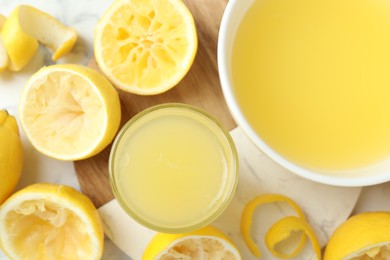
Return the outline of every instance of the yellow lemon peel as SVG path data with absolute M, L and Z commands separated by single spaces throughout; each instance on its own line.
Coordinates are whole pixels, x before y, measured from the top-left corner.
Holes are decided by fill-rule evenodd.
M 0 72 L 2 72 L 6 67 L 7 69 L 8 63 L 8 59 L 9 61 L 8 55 L 2 40 L 1 37 L 1 33 L 0 35 Z M 2 29 L 6 19 L 7 18 L 0 14 L 0 33 Z
M 266 245 L 268 250 L 275 256 L 285 258 L 291 258 L 297 256 L 302 250 L 306 242 L 307 236 L 311 241 L 315 252 L 318 256 L 317 252 L 320 248 L 318 240 L 314 232 L 306 221 L 306 217 L 301 209 L 293 200 L 286 196 L 279 194 L 263 194 L 254 198 L 247 203 L 242 213 L 241 222 L 241 232 L 244 240 L 250 251 L 257 257 L 261 257 L 262 254 L 258 247 L 252 238 L 251 233 L 251 228 L 253 220 L 253 216 L 257 207 L 264 204 L 282 202 L 286 203 L 295 211 L 298 216 L 293 218 L 287 217 L 283 218 L 274 224 L 266 233 Z M 289 241 L 286 247 L 286 241 Z
M 265 237 L 265 242 L 267 247 L 273 255 L 282 258 L 290 258 L 294 257 L 298 255 L 302 249 L 302 247 L 289 253 L 289 245 L 291 242 L 291 238 L 296 234 L 302 235 L 303 234 L 307 236 L 311 242 L 312 246 L 317 257 L 317 259 L 321 259 L 321 249 L 317 238 L 313 230 L 309 224 L 303 219 L 295 216 L 289 216 L 281 219 L 271 226 Z
M 14 190 L 20 178 L 23 166 L 23 151 L 22 142 L 20 138 L 19 131 L 16 119 L 5 110 L 0 110 L 0 181 L 0 206 L 4 200 L 10 196 Z
M 30 35 L 36 39 L 41 43 L 49 48 L 53 51 L 52 59 L 55 61 L 57 60 L 70 51 L 74 45 L 77 39 L 77 32 L 73 29 L 64 25 L 54 17 L 46 13 L 31 6 L 25 5 L 18 6 L 21 10 L 21 15 L 18 19 L 22 19 L 23 25 L 23 29 Z
M 35 54 L 39 46 L 39 42 L 49 48 L 53 51 L 52 59 L 57 60 L 70 51 L 73 47 L 77 39 L 77 34 L 75 30 L 65 26 L 52 16 L 29 5 L 18 5 L 11 13 L 4 23 L 4 27 L 1 31 L 1 37 L 6 51 L 9 57 L 8 68 L 12 71 L 18 71 L 25 67 Z

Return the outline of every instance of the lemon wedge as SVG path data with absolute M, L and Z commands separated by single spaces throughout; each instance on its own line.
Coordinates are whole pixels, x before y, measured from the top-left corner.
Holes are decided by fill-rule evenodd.
M 164 92 L 173 87 L 184 77 L 192 65 L 197 49 L 197 36 L 193 16 L 181 0 L 155 0 L 151 1 L 135 0 L 116 0 L 104 14 L 96 26 L 94 43 L 95 57 L 100 68 L 113 84 L 125 91 L 143 95 L 151 95 Z
M 8 18 L 5 22 L 1 35 L 6 50 L 10 59 L 9 69 L 15 71 L 21 70 L 29 62 L 36 52 L 39 45 L 39 42 L 51 49 L 53 52 L 52 59 L 57 60 L 70 51 L 73 47 L 77 39 L 77 32 L 73 29 L 65 26 L 52 16 L 33 7 L 28 5 L 20 5 L 13 10 Z
M 8 55 L 4 45 L 0 34 L 0 72 L 2 72 L 6 67 L 7 69 L 8 61 Z M 6 19 L 7 18 L 0 14 L 0 33 L 1 31 L 2 29 Z
M 316 255 L 318 260 L 321 260 L 321 249 L 317 238 L 311 226 L 307 223 L 305 215 L 301 209 L 293 200 L 286 196 L 279 194 L 262 194 L 249 201 L 244 208 L 241 219 L 241 233 L 246 244 L 255 257 L 261 257 L 261 253 L 251 235 L 251 229 L 255 210 L 260 206 L 264 204 L 281 202 L 286 203 L 296 212 L 297 216 L 287 216 L 274 223 L 266 233 L 265 240 L 267 248 L 274 256 L 282 258 L 292 258 L 297 256 L 302 250 L 306 243 L 307 238 L 309 238 L 312 244 L 313 249 Z
M 197 260 L 208 259 L 216 259 L 237 260 L 241 259 L 240 253 L 232 241 L 220 230 L 212 226 L 206 226 L 196 231 L 180 234 L 173 234 L 157 233 L 150 242 L 144 251 L 143 260 L 152 260 L 189 259 Z
M 390 259 L 390 212 L 367 212 L 352 216 L 338 227 L 336 229 L 331 236 L 325 250 L 324 260 L 385 260 Z
M 8 114 L 6 110 L 0 110 L 0 181 L 0 206 L 4 201 L 5 199 L 9 197 L 14 190 L 20 178 L 21 173 L 23 164 L 23 154 L 22 143 L 20 138 L 18 126 L 16 120 L 13 116 Z
M 96 71 L 85 66 L 65 64 L 63 65 L 54 65 L 42 68 L 31 77 L 23 90 L 19 104 L 19 116 L 21 125 L 27 137 L 36 149 L 47 156 L 66 161 L 85 159 L 98 153 L 106 147 L 113 139 L 119 127 L 121 116 L 120 102 L 118 93 L 106 78 Z
M 102 224 L 96 209 L 88 197 L 70 187 L 62 185 L 38 183 L 27 187 L 15 193 L 4 202 L 0 209 L 0 244 L 5 253 L 12 259 L 59 259 L 68 260 L 100 259 L 102 254 L 104 236 Z

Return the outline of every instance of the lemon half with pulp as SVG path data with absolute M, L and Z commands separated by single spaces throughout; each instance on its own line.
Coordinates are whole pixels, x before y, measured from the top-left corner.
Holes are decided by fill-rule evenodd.
M 153 260 L 192 259 L 215 259 L 240 260 L 241 258 L 239 251 L 232 241 L 220 230 L 212 226 L 207 226 L 198 230 L 187 233 L 179 234 L 173 234 L 157 233 L 150 242 L 144 251 L 143 260 Z
M 12 259 L 27 259 L 31 260 L 40 259 L 58 259 L 69 260 L 100 259 L 103 249 L 103 244 L 104 236 L 102 224 L 96 209 L 88 197 L 70 187 L 62 185 L 38 183 L 27 187 L 15 193 L 4 202 L 0 209 L 0 244 L 5 253 Z
M 197 35 L 193 16 L 181 0 L 116 0 L 105 13 L 96 26 L 94 43 L 95 57 L 100 68 L 113 84 L 125 91 L 143 95 L 151 95 L 164 92 L 173 87 L 184 77 L 192 65 L 197 49 Z

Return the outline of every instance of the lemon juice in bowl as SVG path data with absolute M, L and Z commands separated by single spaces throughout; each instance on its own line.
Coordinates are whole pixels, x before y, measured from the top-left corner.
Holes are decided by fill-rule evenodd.
M 367 185 L 377 183 L 389 178 L 388 174 L 390 153 L 390 110 L 388 105 L 390 98 L 390 47 L 390 6 L 387 1 L 317 0 L 274 0 L 252 1 L 233 1 L 222 24 L 219 46 L 219 60 L 223 89 L 229 106 L 238 122 L 261 149 L 273 159 L 292 171 L 310 179 L 331 184 L 352 185 Z M 367 178 L 359 180 L 347 174 Z M 370 179 L 370 175 L 380 175 L 380 178 Z
M 197 229 L 208 224 L 220 215 L 232 198 L 237 184 L 238 174 L 237 169 L 238 165 L 236 149 L 230 136 L 216 120 L 202 110 L 188 105 L 175 103 L 159 105 L 145 110 L 133 117 L 120 131 L 114 143 L 111 151 L 109 163 L 110 179 L 115 196 L 125 211 L 138 222 L 151 229 L 167 233 L 180 233 Z

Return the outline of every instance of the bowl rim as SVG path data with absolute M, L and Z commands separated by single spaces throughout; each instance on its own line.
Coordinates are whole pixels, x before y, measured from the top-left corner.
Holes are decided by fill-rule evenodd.
M 277 153 L 258 136 L 246 120 L 244 115 L 236 101 L 229 73 L 230 69 L 229 62 L 230 64 L 229 47 L 233 42 L 229 37 L 234 38 L 235 31 L 232 31 L 234 27 L 232 23 L 237 21 L 236 16 L 237 6 L 243 3 L 243 0 L 229 0 L 221 20 L 217 46 L 217 55 L 218 71 L 223 95 L 229 109 L 234 119 L 245 134 L 254 144 L 261 151 L 272 160 L 282 167 L 299 176 L 319 183 L 337 186 L 349 187 L 368 186 L 383 183 L 390 180 L 390 169 L 371 174 L 366 174 L 363 176 L 353 176 L 351 171 L 351 177 L 337 176 L 336 173 L 328 174 L 321 172 L 308 169 L 293 163 Z M 255 2 L 249 0 L 244 3 L 248 4 Z

